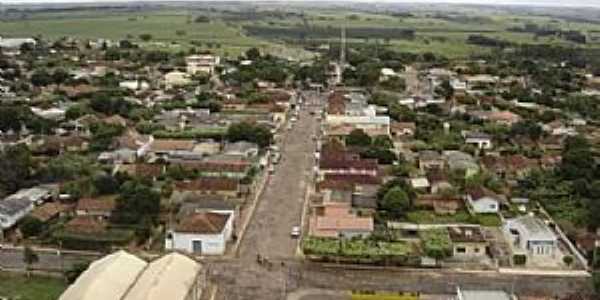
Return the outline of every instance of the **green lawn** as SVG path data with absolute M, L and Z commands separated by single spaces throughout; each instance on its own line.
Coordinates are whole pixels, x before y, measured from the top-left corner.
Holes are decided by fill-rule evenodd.
M 436 215 L 433 211 L 425 210 L 415 210 L 407 213 L 405 221 L 420 224 L 436 224 L 459 223 L 464 223 L 479 224 L 483 226 L 493 227 L 501 225 L 501 221 L 498 215 L 494 214 L 485 214 L 471 215 L 466 211 L 460 211 L 453 215 Z
M 251 47 L 259 47 L 271 53 L 292 56 L 301 56 L 307 54 L 299 49 L 291 47 L 286 47 L 274 43 L 245 36 L 238 26 L 215 19 L 209 23 L 196 23 L 190 20 L 186 12 L 180 11 L 162 11 L 156 12 L 122 14 L 109 12 L 102 16 L 96 15 L 92 16 L 82 13 L 76 13 L 72 16 L 38 15 L 30 19 L 14 21 L 0 21 L 0 32 L 2 36 L 9 37 L 35 36 L 40 35 L 45 38 L 55 39 L 65 37 L 90 38 L 102 38 L 114 40 L 129 39 L 140 43 L 146 48 L 176 51 L 185 50 L 192 46 L 191 41 L 202 43 L 198 48 L 209 50 L 221 55 L 236 56 Z M 152 39 L 144 44 L 138 39 L 141 34 L 152 34 Z M 175 41 L 179 45 L 170 45 Z
M 6 273 L 0 273 L 0 297 L 6 297 L 10 299 L 29 300 L 56 300 L 66 288 L 67 286 L 63 279 L 43 277 L 35 276 L 31 278 L 26 278 L 25 276 Z

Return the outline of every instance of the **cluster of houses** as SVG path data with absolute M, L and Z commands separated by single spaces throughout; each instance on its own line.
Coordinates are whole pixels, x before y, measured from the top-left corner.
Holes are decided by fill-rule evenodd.
M 170 216 L 160 217 L 160 221 L 166 225 L 163 248 L 184 251 L 198 255 L 216 255 L 225 253 L 227 244 L 235 237 L 239 212 L 259 186 L 259 178 L 270 162 L 273 153 L 253 142 L 244 140 L 228 141 L 226 135 L 228 128 L 235 124 L 251 124 L 265 127 L 277 138 L 296 103 L 297 95 L 293 89 L 277 88 L 273 83 L 256 81 L 252 88 L 259 101 L 248 101 L 240 88 L 222 81 L 219 77 L 240 67 L 252 65 L 250 60 L 222 61 L 219 56 L 211 54 L 190 54 L 178 64 L 152 64 L 140 67 L 125 59 L 108 59 L 106 49 L 126 47 L 106 40 L 88 42 L 67 38 L 51 45 L 48 54 L 38 59 L 66 60 L 67 79 L 63 84 L 31 85 L 29 89 L 19 90 L 15 82 L 1 80 L 0 101 L 8 103 L 39 103 L 60 95 L 62 101 L 47 101 L 43 106 L 35 104 L 29 106 L 33 115 L 54 122 L 57 126 L 45 132 L 34 134 L 24 124 L 21 130 L 0 131 L 0 149 L 17 145 L 26 145 L 33 155 L 47 161 L 65 155 L 93 157 L 95 166 L 114 176 L 121 174 L 150 179 L 156 188 L 165 186 L 167 182 L 172 191 L 161 205 L 175 207 Z M 48 226 L 59 219 L 62 232 L 82 237 L 111 231 L 111 218 L 118 207 L 118 195 L 74 197 L 64 190 L 72 182 L 53 182 L 51 191 L 42 185 L 20 191 L 0 201 L 0 223 L 6 242 L 18 242 L 22 237 L 19 233 L 19 224 L 25 217 L 33 217 Z M 114 80 L 109 89 L 123 94 L 117 99 L 139 109 L 153 112 L 139 120 L 133 120 L 127 111 L 109 113 L 93 110 L 88 107 L 75 117 L 69 115 L 70 109 L 85 103 L 98 92 L 106 91 L 106 80 Z M 0 39 L 0 48 L 15 64 L 15 68 L 26 68 L 24 44 L 31 43 L 33 47 L 40 42 L 32 39 Z M 118 135 L 111 137 L 107 147 L 101 150 L 94 149 L 98 124 L 122 129 Z M 202 94 L 208 97 L 205 103 L 216 103 L 218 107 L 197 105 Z M 37 70 L 27 70 L 23 75 L 29 80 Z M 144 126 L 158 129 L 144 130 Z
M 452 259 L 478 261 L 492 258 L 499 262 L 504 254 L 514 266 L 514 257 L 523 255 L 538 267 L 558 266 L 565 256 L 581 257 L 579 248 L 570 242 L 551 218 L 526 198 L 511 192 L 511 188 L 533 170 L 547 170 L 555 168 L 561 161 L 560 152 L 567 137 L 579 134 L 588 129 L 582 119 L 556 120 L 539 126 L 544 130 L 539 141 L 523 141 L 522 146 L 538 143 L 543 152 L 535 157 L 505 150 L 510 143 L 522 143 L 518 140 L 500 139 L 480 126 L 453 128 L 452 117 L 442 119 L 439 131 L 446 135 L 456 135 L 462 144 L 443 149 L 427 145 L 421 140 L 424 130 L 418 122 L 391 119 L 387 107 L 369 104 L 370 92 L 357 88 L 338 88 L 330 93 L 321 123 L 321 139 L 318 144 L 315 193 L 310 197 L 309 236 L 321 238 L 365 238 L 378 231 L 375 219 L 378 209 L 378 192 L 385 183 L 398 178 L 392 171 L 400 165 L 409 171 L 401 177 L 415 194 L 409 213 L 405 212 L 405 219 L 387 221 L 387 229 L 413 232 L 433 228 L 443 228 L 452 243 Z M 493 105 L 502 99 L 489 99 L 485 91 L 501 92 L 515 85 L 525 85 L 525 80 L 519 77 L 501 78 L 487 75 L 461 76 L 454 70 L 430 69 L 420 73 L 421 85 L 427 87 L 410 98 L 399 96 L 394 104 L 404 106 L 420 115 L 422 107 L 437 106 L 444 115 L 470 120 L 477 124 L 511 127 L 524 120 L 513 108 L 529 107 L 517 101 L 508 102 L 500 109 Z M 361 157 L 360 149 L 344 144 L 349 135 L 358 130 L 372 138 L 384 136 L 392 141 L 394 154 L 402 159 L 390 165 L 382 165 L 377 159 Z M 435 96 L 443 81 L 449 81 L 454 93 L 450 100 Z M 385 68 L 381 71 L 380 82 L 404 75 Z M 501 181 L 497 188 L 490 188 L 478 179 L 485 175 Z M 426 219 L 410 218 L 411 213 L 433 216 Z M 477 103 L 466 104 L 460 100 L 468 97 L 477 99 Z

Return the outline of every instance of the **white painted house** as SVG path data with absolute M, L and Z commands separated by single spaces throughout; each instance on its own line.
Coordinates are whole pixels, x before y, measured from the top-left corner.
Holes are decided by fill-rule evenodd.
M 227 241 L 231 240 L 233 229 L 234 215 L 233 211 L 213 211 L 209 212 L 195 212 L 183 217 L 178 224 L 171 230 L 167 234 L 164 247 L 168 250 L 179 250 L 198 255 L 222 255 L 225 253 Z
M 552 230 L 548 227 L 544 221 L 532 215 L 526 215 L 518 218 L 507 220 L 504 226 L 505 235 L 509 236 L 513 246 L 521 250 L 526 251 L 529 255 L 538 256 L 553 256 L 556 254 L 558 247 L 558 239 Z
M 186 57 L 186 72 L 191 75 L 194 75 L 200 73 L 205 73 L 210 75 L 214 74 L 216 66 L 220 64 L 220 57 L 208 54 L 203 55 L 194 55 Z
M 464 135 L 465 139 L 465 143 L 469 145 L 473 145 L 479 149 L 491 149 L 493 146 L 492 142 L 492 138 L 490 135 L 483 133 L 473 132 L 469 132 L 471 133 L 465 133 Z
M 498 195 L 487 189 L 482 187 L 467 190 L 466 196 L 466 200 L 468 205 L 472 212 L 477 213 L 498 213 L 501 199 Z

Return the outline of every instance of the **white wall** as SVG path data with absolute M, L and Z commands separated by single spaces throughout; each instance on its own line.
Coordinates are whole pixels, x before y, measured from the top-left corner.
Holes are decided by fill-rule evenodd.
M 470 204 L 473 209 L 474 212 L 479 213 L 497 213 L 499 210 L 499 203 L 495 200 L 491 198 L 487 197 L 482 198 L 477 201 L 473 201 L 469 195 L 468 199 Z
M 191 253 L 205 255 L 223 255 L 225 252 L 227 243 L 231 238 L 233 231 L 233 224 L 234 216 L 232 212 L 222 232 L 218 234 L 206 234 L 184 233 L 171 232 L 172 240 L 165 239 L 165 248 L 168 250 L 179 250 Z M 202 253 L 193 253 L 193 241 L 202 241 Z

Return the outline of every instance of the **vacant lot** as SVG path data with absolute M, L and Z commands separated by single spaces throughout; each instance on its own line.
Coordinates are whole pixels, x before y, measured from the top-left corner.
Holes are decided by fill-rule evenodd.
M 23 275 L 18 275 L 6 273 L 0 273 L 0 297 L 5 297 L 10 299 L 29 300 L 56 300 L 66 288 L 66 283 L 61 279 L 56 278 L 40 277 L 36 276 L 29 278 Z

